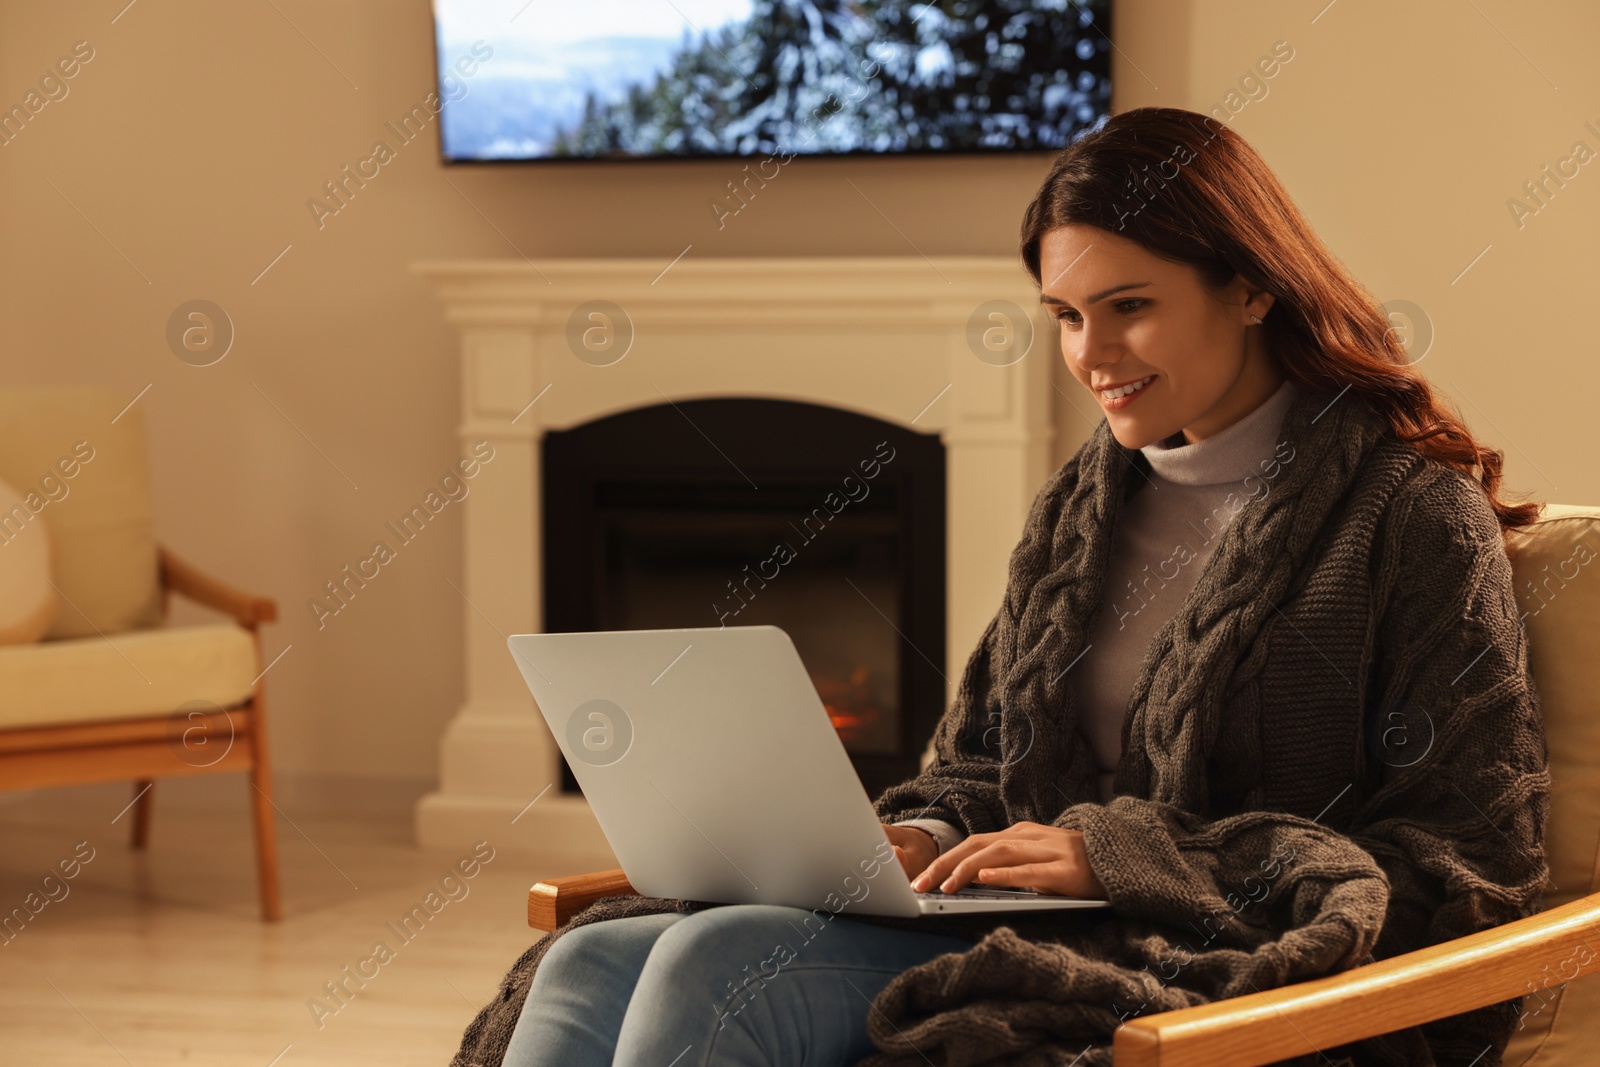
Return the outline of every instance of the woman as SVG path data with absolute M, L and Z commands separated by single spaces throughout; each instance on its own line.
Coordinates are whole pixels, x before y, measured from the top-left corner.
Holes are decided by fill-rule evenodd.
M 1547 754 L 1502 533 L 1533 520 L 1541 505 L 1500 500 L 1501 453 L 1478 444 L 1415 370 L 1379 307 L 1318 240 L 1262 160 L 1231 130 L 1191 111 L 1144 107 L 1115 117 L 1062 152 L 1023 219 L 1021 255 L 1060 331 L 1061 357 L 1104 415 L 1089 439 L 1040 491 L 1012 559 L 1006 593 L 935 733 L 932 765 L 874 802 L 889 842 L 918 889 L 953 891 L 974 881 L 1110 900 L 1108 911 L 907 920 L 637 897 L 601 900 L 528 951 L 466 1035 L 459 1065 L 503 1062 L 534 1064 L 1110 1064 L 1110 1033 L 1127 1018 L 1303 981 L 1536 913 L 1546 877 Z M 1495 1064 L 1517 1020 L 1514 1001 L 1335 1049 L 1306 1048 L 1306 1064 Z

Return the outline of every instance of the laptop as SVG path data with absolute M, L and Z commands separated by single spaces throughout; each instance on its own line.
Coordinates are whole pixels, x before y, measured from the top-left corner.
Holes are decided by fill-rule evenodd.
M 850 913 L 911 917 L 939 913 L 1104 908 L 1108 903 L 974 883 L 953 894 L 913 890 L 791 639 L 776 625 L 512 635 L 507 645 L 632 887 L 644 895 L 722 903 L 763 903 Z

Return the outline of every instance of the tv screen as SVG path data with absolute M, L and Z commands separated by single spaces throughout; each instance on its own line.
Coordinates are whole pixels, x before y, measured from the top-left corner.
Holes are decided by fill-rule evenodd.
M 939 153 L 982 153 L 1057 150 L 1110 114 L 1109 0 L 671 0 L 434 0 L 442 153 L 447 161 L 613 160 Z

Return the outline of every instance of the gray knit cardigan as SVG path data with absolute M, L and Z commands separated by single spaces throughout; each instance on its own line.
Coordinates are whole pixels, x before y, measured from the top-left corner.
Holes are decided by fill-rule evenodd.
M 1129 698 L 1112 801 L 1097 803 L 1097 771 L 1064 675 L 1087 653 L 1123 500 L 1149 482 L 1143 453 L 1118 444 L 1105 421 L 1039 492 L 1012 558 L 1004 601 L 967 664 L 954 701 L 937 726 L 931 767 L 874 801 L 882 821 L 935 816 L 982 835 L 1026 820 L 1078 830 L 1113 907 L 1109 911 L 897 918 L 855 915 L 852 920 L 942 930 L 974 944 L 904 971 L 878 993 L 866 1025 L 877 1052 L 855 1067 L 1111 1064 L 1111 1032 L 1126 1019 L 1228 998 L 1347 969 L 1534 914 L 1542 905 L 1549 784 L 1544 734 L 1500 525 L 1476 481 L 1403 445 L 1357 393 L 1319 394 L 1304 389 L 1285 415 L 1277 451 L 1245 485 L 1248 495 L 1182 606 L 1153 638 Z M 1516 999 L 1418 1027 L 1285 1060 L 1285 1064 L 1494 1067 L 1519 1018 Z M 498 1066 L 543 951 L 568 929 L 613 917 L 718 906 L 698 901 L 613 896 L 596 902 L 525 952 L 467 1031 L 452 1067 Z

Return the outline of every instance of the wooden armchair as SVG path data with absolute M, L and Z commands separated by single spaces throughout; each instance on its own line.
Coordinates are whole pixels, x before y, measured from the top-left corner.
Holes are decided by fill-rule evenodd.
M 1524 1018 L 1540 1011 L 1546 997 L 1570 980 L 1600 970 L 1600 894 L 1594 894 L 1504 926 L 1327 977 L 1220 1002 L 1128 1020 L 1114 1035 L 1114 1056 L 1119 1067 L 1254 1067 L 1420 1024 L 1525 995 Z M 601 897 L 635 893 L 620 869 L 536 882 L 528 897 L 528 923 L 535 929 L 549 931 Z M 1531 1061 L 1513 1059 L 1508 1051 L 1506 1065 Z
M 97 390 L 0 390 L 0 476 L 20 485 L 40 476 L 75 437 L 83 440 L 72 475 L 52 476 L 68 487 L 60 502 L 42 510 L 54 548 L 53 583 L 62 601 L 61 613 L 44 640 L 0 647 L 0 791 L 131 779 L 131 840 L 137 850 L 147 843 L 155 778 L 246 771 L 250 778 L 261 915 L 268 922 L 280 918 L 277 850 L 264 721 L 264 672 L 259 627 L 277 618 L 275 601 L 239 591 L 199 571 L 154 542 L 150 520 L 144 434 L 134 409 L 112 420 L 127 398 Z M 227 623 L 173 627 L 163 625 L 174 593 L 231 617 Z M 17 515 L 12 520 L 25 528 L 34 521 Z
M 1521 1019 L 1501 1062 L 1507 1067 L 1591 1067 L 1600 1044 L 1600 981 L 1574 982 L 1600 971 L 1600 676 L 1600 577 L 1578 569 L 1600 555 L 1600 508 L 1551 504 L 1536 523 L 1514 534 L 1509 549 L 1529 636 L 1530 666 L 1543 709 L 1553 785 L 1547 845 L 1551 882 L 1541 914 L 1341 973 L 1224 1001 L 1128 1020 L 1114 1034 L 1114 1057 L 1119 1067 L 1256 1067 L 1436 1020 L 1523 996 Z M 528 893 L 528 925 L 548 932 L 602 896 L 635 893 L 620 869 L 540 881 Z

